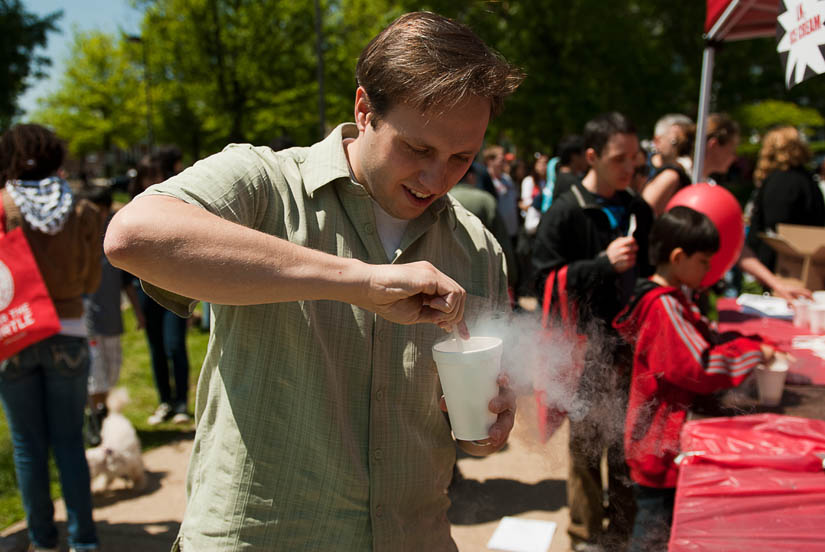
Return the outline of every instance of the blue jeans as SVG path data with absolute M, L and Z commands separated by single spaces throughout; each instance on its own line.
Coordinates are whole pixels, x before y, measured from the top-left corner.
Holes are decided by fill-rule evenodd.
M 67 525 L 70 545 L 80 550 L 97 546 L 98 541 L 92 515 L 89 471 L 85 456 L 82 431 L 84 410 L 87 400 L 87 381 L 89 369 L 89 350 L 86 338 L 56 335 L 26 348 L 16 355 L 0 363 L 0 398 L 9 423 L 14 449 L 15 469 L 26 515 L 30 540 L 37 547 L 51 548 L 57 546 L 58 535 L 54 520 L 54 509 L 50 493 L 48 459 L 50 447 L 54 454 L 67 511 Z
M 189 364 L 186 345 L 187 320 L 176 315 L 153 300 L 138 285 L 138 294 L 140 305 L 145 317 L 145 330 L 149 347 L 154 378 L 160 401 L 175 406 L 187 403 L 189 379 Z M 174 395 L 170 385 L 169 362 L 171 358 L 174 375 Z
M 635 485 L 634 494 L 636 499 L 637 509 L 632 535 L 627 552 L 667 552 L 670 530 L 672 524 L 675 493 L 675 488 L 657 488 Z

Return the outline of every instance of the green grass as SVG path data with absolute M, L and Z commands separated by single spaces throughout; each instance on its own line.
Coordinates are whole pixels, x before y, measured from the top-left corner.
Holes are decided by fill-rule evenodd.
M 137 429 L 144 451 L 180 439 L 183 434 L 193 430 L 194 424 L 184 427 L 168 423 L 151 426 L 146 423 L 147 418 L 157 406 L 158 400 L 153 380 L 148 350 L 144 332 L 136 328 L 136 322 L 132 310 L 124 311 L 125 332 L 122 337 L 123 363 L 119 384 L 129 391 L 130 401 L 123 413 Z M 0 528 L 4 528 L 24 518 L 24 514 L 17 486 L 13 460 L 13 449 L 6 419 L 3 414 L 0 418 Z M 195 387 L 206 351 L 208 333 L 192 326 L 186 336 L 190 363 L 190 382 L 189 407 L 191 412 L 194 404 Z M 57 472 L 53 462 L 50 462 L 52 496 L 56 498 L 62 495 L 57 479 Z

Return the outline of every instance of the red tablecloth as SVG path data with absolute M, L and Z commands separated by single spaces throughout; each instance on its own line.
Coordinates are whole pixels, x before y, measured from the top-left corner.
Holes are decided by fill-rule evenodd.
M 766 552 L 770 551 L 797 552 L 825 551 L 825 474 L 820 455 L 825 455 L 825 421 L 770 414 L 688 421 L 681 434 L 682 451 L 703 452 L 688 457 L 680 466 L 669 552 Z
M 799 335 L 810 335 L 810 330 L 794 327 L 790 321 L 768 317 L 760 317 L 744 313 L 733 298 L 719 298 L 717 302 L 717 309 L 719 316 L 719 330 L 723 332 L 728 331 L 736 331 L 745 335 L 756 334 L 772 340 L 782 350 L 792 353 L 796 360 L 790 368 L 790 372 L 810 379 L 810 383 L 817 385 L 825 385 L 825 360 L 814 355 L 810 350 L 792 348 L 792 339 Z

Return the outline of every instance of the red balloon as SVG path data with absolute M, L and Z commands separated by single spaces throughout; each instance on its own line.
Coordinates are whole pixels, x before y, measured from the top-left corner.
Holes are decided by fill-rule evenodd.
M 711 267 L 700 285 L 704 287 L 710 286 L 719 280 L 738 260 L 743 247 L 745 234 L 742 210 L 736 198 L 722 186 L 705 183 L 699 183 L 684 188 L 675 194 L 666 206 L 666 210 L 678 205 L 689 207 L 704 214 L 709 217 L 716 227 L 720 238 L 720 249 L 711 259 Z

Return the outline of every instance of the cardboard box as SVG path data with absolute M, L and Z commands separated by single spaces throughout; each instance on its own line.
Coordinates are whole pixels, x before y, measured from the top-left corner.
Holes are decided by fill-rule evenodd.
M 784 224 L 778 224 L 776 234 L 759 233 L 759 237 L 777 252 L 777 260 L 775 270 L 777 276 L 798 281 L 811 290 L 825 289 L 825 228 L 819 227 Z

